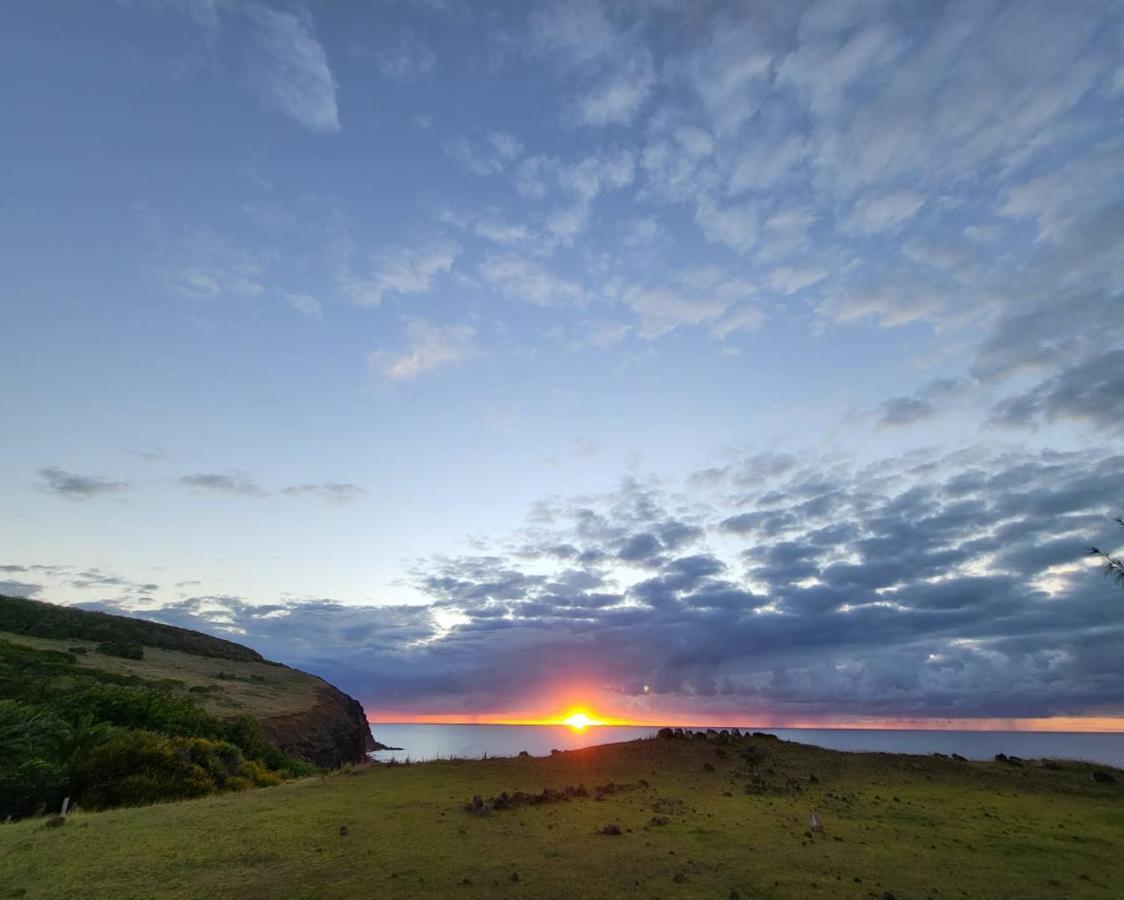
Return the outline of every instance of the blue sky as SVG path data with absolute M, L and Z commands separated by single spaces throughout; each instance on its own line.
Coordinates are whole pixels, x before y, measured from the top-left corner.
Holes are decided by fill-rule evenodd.
M 10 592 L 144 613 L 238 636 L 278 658 L 328 674 L 380 712 L 530 709 L 571 681 L 623 715 L 705 714 L 786 718 L 1124 715 L 1124 672 L 1105 654 L 1124 637 L 1122 609 L 1080 554 L 1088 542 L 1119 543 L 1111 518 L 1124 510 L 1119 449 L 1124 419 L 1124 10 L 1120 3 L 442 3 L 309 4 L 223 0 L 124 0 L 113 4 L 12 3 L 0 15 L 2 342 L 0 580 Z M 990 678 L 994 692 L 964 700 L 971 678 Z M 480 658 L 503 660 L 501 675 L 482 672 Z

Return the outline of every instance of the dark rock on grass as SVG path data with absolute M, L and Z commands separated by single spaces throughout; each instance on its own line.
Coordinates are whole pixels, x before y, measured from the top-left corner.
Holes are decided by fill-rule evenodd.
M 520 877 L 517 871 L 512 871 L 510 878 L 511 882 L 516 883 L 520 881 Z
M 45 823 L 45 826 L 51 828 L 56 828 L 65 825 L 66 821 L 65 817 L 60 815 L 53 815 L 48 818 Z
M 349 835 L 348 827 L 345 825 L 339 827 L 339 834 L 342 838 Z
M 518 758 L 525 759 L 530 757 L 529 752 L 525 750 L 521 750 L 518 754 Z
M 652 817 L 649 822 L 650 825 L 655 826 L 664 826 L 670 824 L 670 819 L 664 816 L 657 815 Z
M 673 729 L 668 727 L 658 729 L 657 733 L 657 737 L 661 739 L 672 739 L 675 737 L 675 733 Z
M 703 768 L 705 772 L 712 773 L 716 770 L 713 764 L 709 762 L 705 762 Z
M 679 872 L 674 875 L 672 880 L 676 883 L 685 883 L 687 880 L 685 873 Z
M 1106 771 L 1093 769 L 1091 773 L 1093 781 L 1099 784 L 1116 784 L 1116 778 L 1110 773 Z
M 602 827 L 599 834 L 605 835 L 618 836 L 622 834 L 620 826 L 616 824 L 609 824 Z
M 950 758 L 956 761 L 963 762 L 967 762 L 967 758 L 957 753 L 952 753 Z

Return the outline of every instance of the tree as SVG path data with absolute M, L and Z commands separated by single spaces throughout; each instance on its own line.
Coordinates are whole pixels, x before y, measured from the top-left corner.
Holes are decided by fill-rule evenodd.
M 1103 574 L 1124 588 L 1124 559 L 1114 557 L 1094 546 L 1089 548 L 1089 554 L 1098 558 L 1101 562 Z M 1116 522 L 1124 528 L 1124 519 L 1117 518 Z

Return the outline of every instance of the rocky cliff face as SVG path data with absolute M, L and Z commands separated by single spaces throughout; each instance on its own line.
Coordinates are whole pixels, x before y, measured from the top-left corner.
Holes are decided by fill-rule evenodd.
M 260 720 L 267 739 L 289 754 L 326 768 L 332 768 L 348 763 L 358 763 L 367 761 L 366 753 L 376 747 L 361 703 L 323 681 L 317 692 L 317 702 L 310 708 L 298 713 L 264 718 Z

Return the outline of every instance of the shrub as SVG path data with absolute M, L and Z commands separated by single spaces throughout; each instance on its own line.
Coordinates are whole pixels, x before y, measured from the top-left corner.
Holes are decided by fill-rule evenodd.
M 6 766 L 0 767 L 0 820 L 10 815 L 15 818 L 39 814 L 59 807 L 68 789 L 68 779 L 65 767 L 57 762 L 33 756 L 12 767 Z
M 83 715 L 118 726 L 162 733 L 175 736 L 218 737 L 222 732 L 222 723 L 185 697 L 155 690 L 130 688 L 105 684 L 98 684 L 72 694 L 58 701 L 58 707 L 67 718 L 74 719 Z
M 144 656 L 143 644 L 125 640 L 111 640 L 98 643 L 97 652 L 104 654 L 132 660 L 142 660 Z

